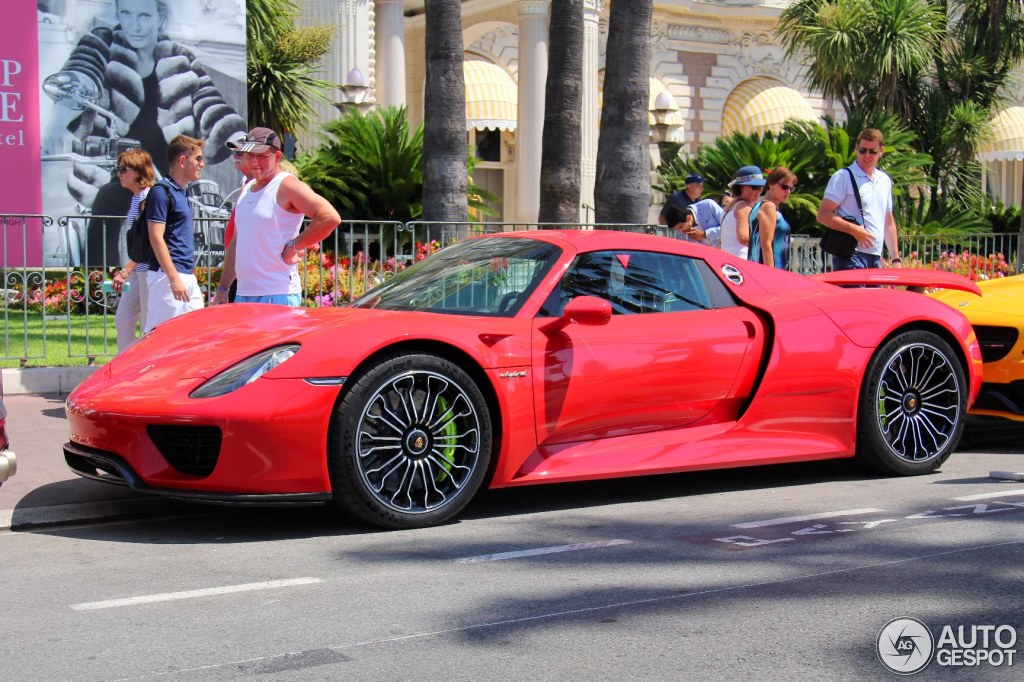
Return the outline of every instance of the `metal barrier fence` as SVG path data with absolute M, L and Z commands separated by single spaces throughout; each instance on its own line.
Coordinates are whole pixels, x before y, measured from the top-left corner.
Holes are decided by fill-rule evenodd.
M 123 217 L 82 215 L 52 217 L 41 215 L 0 215 L 0 298 L 4 327 L 0 343 L 0 363 L 44 364 L 51 354 L 90 362 L 116 354 L 114 315 L 119 298 L 110 287 L 111 274 L 126 261 Z M 576 225 L 505 223 L 453 223 L 365 221 L 346 222 L 323 243 L 320 253 L 309 253 L 300 268 L 306 306 L 340 305 L 351 301 L 418 260 L 455 241 L 486 233 L 535 229 L 539 227 L 582 229 L 610 229 L 672 236 L 672 230 L 658 225 Z M 1021 267 L 1021 234 L 986 234 L 982 235 L 901 235 L 901 248 L 904 266 L 947 270 L 977 279 L 1009 275 L 1024 271 Z M 195 217 L 196 274 L 208 302 L 216 290 L 224 254 L 224 217 Z M 801 274 L 816 274 L 832 267 L 818 247 L 818 236 L 794 235 L 791 244 L 791 270 Z M 89 239 L 94 226 L 102 226 L 104 238 Z M 46 236 L 30 245 L 28 236 L 41 233 Z

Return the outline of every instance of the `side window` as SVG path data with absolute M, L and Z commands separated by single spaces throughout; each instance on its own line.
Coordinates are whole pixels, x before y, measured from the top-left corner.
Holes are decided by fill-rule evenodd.
M 565 274 L 552 299 L 542 312 L 558 316 L 567 302 L 578 296 L 595 296 L 611 301 L 614 314 L 644 314 L 707 309 L 732 305 L 732 298 L 703 261 L 677 255 L 640 251 L 608 251 L 581 254 Z M 715 290 L 709 292 L 709 283 Z

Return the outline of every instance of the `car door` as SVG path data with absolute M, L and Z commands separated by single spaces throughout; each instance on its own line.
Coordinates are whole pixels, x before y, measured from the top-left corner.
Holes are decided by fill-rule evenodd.
M 687 426 L 718 410 L 735 416 L 753 381 L 738 381 L 739 377 L 756 375 L 765 334 L 761 322 L 752 312 L 738 305 L 703 261 L 678 255 L 635 251 L 603 251 L 578 255 L 535 322 L 532 359 L 539 444 L 553 444 L 624 435 Z M 564 305 L 577 296 L 595 296 L 610 301 L 613 313 L 605 324 L 558 323 Z

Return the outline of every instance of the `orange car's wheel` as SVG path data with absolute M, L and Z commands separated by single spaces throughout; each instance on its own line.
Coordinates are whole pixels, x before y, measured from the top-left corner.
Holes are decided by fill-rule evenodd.
M 960 360 L 950 345 L 934 333 L 923 331 L 912 331 L 898 335 L 879 348 L 869 366 L 860 394 L 857 442 L 857 459 L 868 468 L 884 474 L 915 475 L 935 471 L 950 455 L 958 443 L 964 428 L 967 409 L 968 384 Z
M 482 484 L 490 462 L 492 443 L 492 425 L 485 399 L 473 379 L 455 364 L 441 357 L 425 354 L 402 354 L 387 359 L 357 378 L 333 415 L 329 468 L 335 500 L 345 509 L 367 522 L 390 528 L 418 528 L 443 523 L 463 509 Z

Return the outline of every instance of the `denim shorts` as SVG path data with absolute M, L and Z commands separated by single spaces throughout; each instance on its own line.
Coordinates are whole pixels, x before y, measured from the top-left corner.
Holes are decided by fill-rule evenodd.
M 844 258 L 836 256 L 832 256 L 833 268 L 834 271 L 840 271 L 858 269 L 878 268 L 881 267 L 881 256 L 855 251 L 853 255 L 849 258 Z
M 301 304 L 301 298 L 300 294 L 278 294 L 280 295 L 257 296 L 250 296 L 236 295 L 234 303 L 261 303 L 283 305 L 293 307 L 299 307 Z

